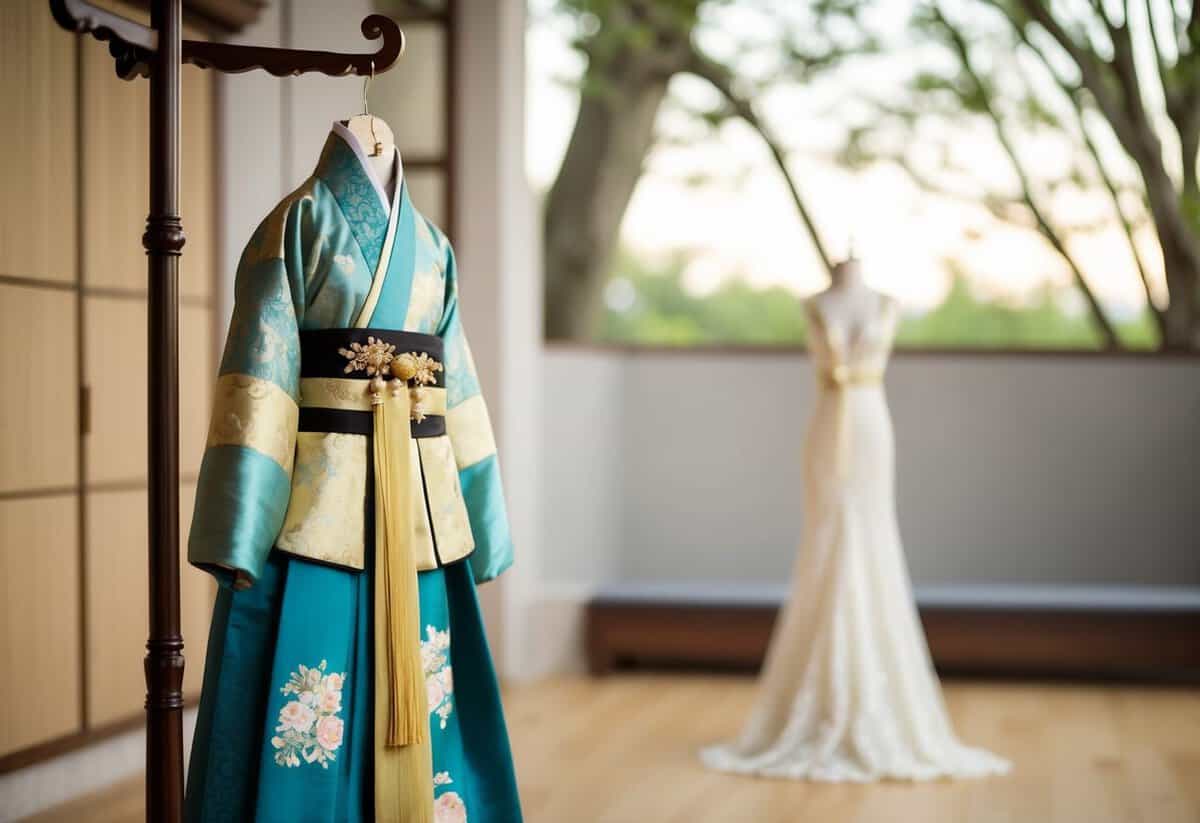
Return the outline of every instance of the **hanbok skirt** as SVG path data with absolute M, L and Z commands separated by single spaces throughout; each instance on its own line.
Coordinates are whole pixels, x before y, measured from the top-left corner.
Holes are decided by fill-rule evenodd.
M 242 592 L 221 588 L 214 611 L 200 705 L 187 782 L 187 823 L 365 823 L 374 820 L 373 576 L 370 570 L 356 573 L 307 561 L 275 550 L 255 586 Z M 461 562 L 419 574 L 422 661 L 426 680 L 432 748 L 434 819 L 439 823 L 520 823 L 522 816 L 501 703 L 469 564 Z

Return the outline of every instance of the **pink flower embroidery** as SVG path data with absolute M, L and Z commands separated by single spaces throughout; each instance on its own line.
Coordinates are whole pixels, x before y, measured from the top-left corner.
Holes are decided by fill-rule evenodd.
M 316 714 L 312 709 L 298 701 L 291 701 L 281 710 L 279 720 L 281 727 L 293 729 L 302 733 L 307 732 L 312 726 L 316 718 Z
M 421 654 L 426 681 L 428 707 L 431 714 L 439 717 L 439 725 L 442 730 L 447 727 L 448 719 L 453 710 L 453 681 L 449 659 L 450 639 L 449 630 L 440 630 L 429 624 L 426 628 L 426 639 L 421 642 Z
M 295 695 L 280 710 L 278 722 L 270 742 L 275 751 L 274 760 L 278 765 L 291 768 L 300 766 L 304 763 L 318 763 L 324 768 L 337 759 L 335 753 L 343 744 L 344 722 L 338 715 L 342 707 L 341 698 L 346 675 L 342 673 L 326 673 L 327 662 L 323 659 L 317 667 L 309 668 L 301 664 L 297 671 L 290 674 L 288 681 L 280 690 L 283 695 Z
M 464 802 L 456 792 L 445 792 L 436 798 L 434 805 L 434 817 L 435 823 L 467 823 L 467 812 Z
M 316 726 L 316 739 L 318 744 L 327 751 L 333 751 L 339 748 L 342 742 L 344 725 L 341 718 L 331 715 L 320 718 Z
M 325 691 L 321 696 L 318 704 L 321 712 L 328 714 L 334 714 L 341 710 L 341 691 Z
M 427 697 L 427 705 L 436 709 L 444 700 L 446 695 L 440 679 L 436 674 L 432 675 L 426 677 Z

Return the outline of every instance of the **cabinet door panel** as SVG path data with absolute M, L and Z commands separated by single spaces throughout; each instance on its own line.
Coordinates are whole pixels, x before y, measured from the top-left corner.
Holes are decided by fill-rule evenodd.
M 213 313 L 209 308 L 183 307 L 180 314 L 180 470 L 186 476 L 194 476 L 199 470 L 209 427 L 216 370 L 213 337 Z
M 84 165 L 84 279 L 87 286 L 140 292 L 146 289 L 146 261 L 141 239 L 147 214 L 149 181 L 148 83 L 120 81 L 112 70 L 112 61 L 104 48 L 83 49 L 83 99 L 82 118 Z M 180 293 L 189 297 L 208 297 L 212 294 L 214 273 L 214 186 L 215 182 L 213 73 L 185 66 L 181 82 L 181 142 L 187 157 L 180 170 L 180 211 L 187 240 L 181 260 Z M 144 19 L 145 11 L 118 2 L 101 4 L 132 19 Z M 203 34 L 185 27 L 185 37 L 205 39 Z
M 92 492 L 87 499 L 88 549 L 86 574 L 88 593 L 87 635 L 88 651 L 88 671 L 87 675 L 89 716 L 94 726 L 132 717 L 142 710 L 145 687 L 142 665 L 148 628 L 146 491 Z M 185 695 L 199 697 L 215 585 L 210 575 L 190 567 L 186 561 L 186 537 L 191 519 L 195 490 L 193 483 L 180 488 L 181 628 L 185 644 Z
M 84 354 L 85 380 L 91 394 L 91 427 L 86 442 L 88 484 L 139 481 L 145 481 L 147 469 L 147 390 L 146 313 L 145 300 L 138 298 L 85 297 L 84 302 Z
M 215 129 L 214 112 L 214 73 L 194 66 L 185 66 L 182 75 L 181 139 L 187 158 L 181 169 L 181 187 L 180 212 L 187 240 L 180 266 L 180 293 L 186 297 L 211 298 L 214 289 L 215 275 L 215 163 L 214 140 Z M 206 35 L 185 30 L 185 37 L 207 39 Z
M 5 674 L 0 680 L 0 756 L 80 730 L 81 723 L 80 622 L 80 581 L 76 495 L 0 501 L 0 666 Z
M 112 59 L 105 48 L 85 43 L 81 53 L 83 99 L 81 108 L 82 128 L 84 234 L 83 239 L 83 280 L 86 286 L 138 290 L 146 289 L 147 265 L 141 239 L 148 210 L 148 82 L 123 82 L 114 73 Z M 129 14 L 129 9 L 119 6 L 118 13 Z
M 0 95 L 7 124 L 0 132 L 0 178 L 4 185 L 4 196 L 0 200 L 0 274 L 60 281 L 76 280 L 77 181 L 73 142 L 76 131 L 76 39 L 65 35 L 54 23 L 43 0 L 9 0 L 0 5 Z
M 75 293 L 61 290 L 0 284 L 0 350 L 8 353 L 2 371 L 4 386 L 0 431 L 0 491 L 71 487 L 77 485 L 78 404 Z
M 93 727 L 135 716 L 144 706 L 145 686 L 142 666 L 147 632 L 147 496 L 145 490 L 88 493 L 86 509 L 87 545 L 85 574 L 87 594 L 86 639 L 88 652 L 86 678 L 89 721 Z

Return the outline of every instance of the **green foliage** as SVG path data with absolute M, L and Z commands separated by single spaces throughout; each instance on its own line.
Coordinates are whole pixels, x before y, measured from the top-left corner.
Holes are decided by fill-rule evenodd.
M 1103 340 L 1089 315 L 1083 312 L 1068 312 L 1063 307 L 1064 290 L 1044 288 L 1029 303 L 1018 305 L 976 297 L 964 275 L 955 274 L 949 291 L 941 304 L 923 315 L 906 317 L 898 334 L 897 345 L 924 348 L 944 347 L 994 349 L 1099 349 Z M 1131 349 L 1153 349 L 1158 342 L 1152 318 L 1146 313 L 1133 320 L 1114 323 L 1123 343 Z
M 1200 196 L 1195 195 L 1185 191 L 1181 196 L 1181 208 L 1185 217 L 1196 233 L 1200 236 Z
M 632 307 L 622 313 L 606 308 L 600 332 L 601 339 L 613 342 L 685 346 L 715 343 L 730 344 L 795 344 L 804 342 L 806 327 L 802 305 L 795 294 L 781 287 L 755 289 L 741 279 L 729 279 L 713 293 L 703 296 L 692 295 L 684 288 L 682 276 L 686 261 L 679 257 L 658 270 L 647 266 L 627 251 L 621 251 L 612 270 L 612 278 L 623 278 L 631 285 L 636 295 Z
M 624 312 L 606 308 L 599 337 L 608 342 L 678 346 L 709 345 L 799 345 L 806 341 L 807 325 L 800 296 L 784 287 L 754 288 L 742 279 L 729 279 L 717 290 L 701 297 L 689 293 L 683 285 L 684 258 L 678 258 L 659 268 L 649 267 L 626 250 L 622 252 L 613 268 L 613 277 L 626 280 L 636 294 L 632 306 Z M 977 297 L 963 275 L 957 273 L 943 302 L 926 314 L 904 318 L 896 345 L 919 348 L 1042 349 L 1099 350 L 1102 339 L 1087 314 L 1064 309 L 1065 290 L 1045 289 L 1024 306 Z M 1124 344 L 1131 349 L 1153 349 L 1158 343 L 1153 321 L 1147 313 L 1134 319 L 1115 324 Z

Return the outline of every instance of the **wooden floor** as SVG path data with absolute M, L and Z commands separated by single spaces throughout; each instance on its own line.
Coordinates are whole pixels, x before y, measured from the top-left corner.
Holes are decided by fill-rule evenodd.
M 1196 823 L 1200 820 L 1200 689 L 957 683 L 947 684 L 947 701 L 962 738 L 990 748 L 1016 761 L 1015 773 L 1005 778 L 939 784 L 850 786 L 768 781 L 713 774 L 700 768 L 694 756 L 698 746 L 733 734 L 752 697 L 752 681 L 740 677 L 635 675 L 596 680 L 566 679 L 510 690 L 505 698 L 527 821 L 537 823 L 953 823 Z M 83 820 L 117 823 L 137 821 L 141 786 L 133 783 L 108 794 L 102 802 L 35 819 L 40 823 Z M 471 823 L 505 823 L 471 819 Z

